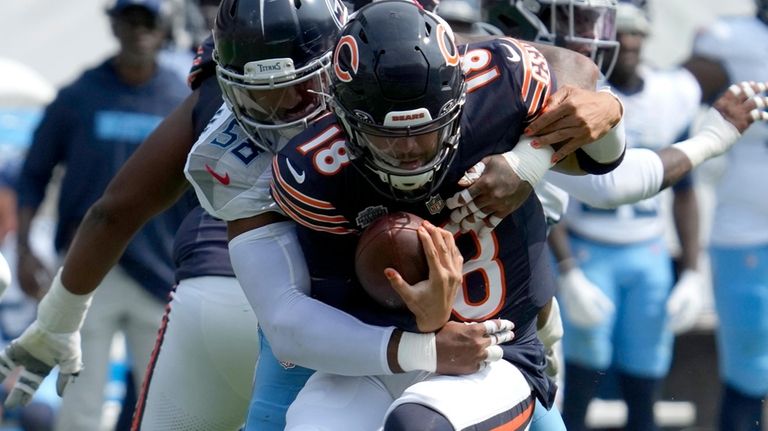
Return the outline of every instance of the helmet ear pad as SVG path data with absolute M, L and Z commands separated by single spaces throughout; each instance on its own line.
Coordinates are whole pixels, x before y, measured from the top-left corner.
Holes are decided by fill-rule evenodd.
M 356 164 L 375 187 L 388 196 L 403 200 L 418 200 L 430 193 L 440 184 L 458 144 L 459 126 L 466 91 L 457 48 L 450 29 L 441 18 L 409 2 L 394 0 L 387 0 L 367 5 L 358 11 L 344 28 L 334 52 L 331 77 L 333 98 L 331 106 L 348 134 L 348 146 Z M 438 131 L 439 138 L 437 156 L 425 165 L 406 169 L 399 168 L 372 150 L 365 136 L 389 137 L 394 138 L 415 136 Z

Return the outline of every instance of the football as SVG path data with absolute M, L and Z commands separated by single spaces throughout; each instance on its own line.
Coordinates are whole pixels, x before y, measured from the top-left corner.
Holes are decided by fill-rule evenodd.
M 390 283 L 384 274 L 386 268 L 390 267 L 398 271 L 406 282 L 413 284 L 428 278 L 429 274 L 428 264 L 417 231 L 422 222 L 421 218 L 413 214 L 402 212 L 398 212 L 382 216 L 371 223 L 361 235 L 356 249 L 355 268 L 358 279 L 365 291 L 380 304 L 391 309 L 405 309 L 405 303 L 397 292 L 391 287 Z

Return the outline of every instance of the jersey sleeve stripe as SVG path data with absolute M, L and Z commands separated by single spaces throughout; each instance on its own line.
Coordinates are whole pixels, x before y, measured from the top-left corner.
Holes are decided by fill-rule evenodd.
M 549 90 L 548 92 L 549 86 L 538 82 L 534 93 L 529 106 L 528 115 L 529 118 L 536 116 L 540 111 L 544 104 L 548 96 Z
M 288 208 L 302 217 L 316 221 L 316 222 L 332 224 L 340 224 L 349 223 L 345 217 L 338 215 L 325 215 L 310 211 L 310 210 L 303 209 L 299 203 L 293 202 L 292 198 L 283 194 L 281 190 L 273 184 L 273 195 L 275 191 L 279 195 L 275 197 L 281 199 L 281 207 Z
M 282 210 L 293 220 L 301 225 L 313 230 L 335 234 L 348 234 L 355 233 L 355 231 L 351 229 L 340 227 L 329 227 L 313 223 L 311 220 L 306 219 L 292 210 L 282 198 L 280 192 L 273 182 L 272 189 L 273 197 Z
M 541 108 L 545 105 L 551 84 L 551 79 L 547 63 L 545 58 L 536 48 L 531 45 L 519 42 L 511 38 L 504 38 L 504 41 L 517 48 L 521 55 L 523 67 L 523 78 L 520 92 L 522 100 L 526 101 L 528 108 L 528 117 L 530 118 L 539 114 Z

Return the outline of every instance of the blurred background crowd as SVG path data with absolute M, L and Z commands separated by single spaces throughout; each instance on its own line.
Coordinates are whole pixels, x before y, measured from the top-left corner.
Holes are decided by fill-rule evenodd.
M 48 0 L 27 0 L 22 2 L 3 2 L 0 6 L 0 39 L 6 41 L 0 49 L 0 225 L 0 250 L 9 264 L 12 281 L 0 304 L 0 344 L 17 337 L 34 318 L 36 303 L 43 293 L 28 286 L 46 286 L 68 239 L 58 237 L 55 224 L 60 223 L 56 200 L 65 174 L 60 167 L 52 170 L 52 179 L 38 182 L 47 192 L 32 206 L 36 209 L 33 221 L 17 218 L 17 189 L 31 186 L 18 183 L 18 176 L 44 109 L 54 100 L 59 89 L 73 82 L 87 69 L 93 68 L 119 51 L 120 30 L 115 21 L 141 20 L 136 16 L 122 16 L 111 0 L 82 0 L 75 2 Z M 714 430 L 719 396 L 718 370 L 714 331 L 718 323 L 714 307 L 707 244 L 715 202 L 713 183 L 723 170 L 716 159 L 697 170 L 694 179 L 701 217 L 700 236 L 702 252 L 699 265 L 702 275 L 702 295 L 705 304 L 694 328 L 676 338 L 672 368 L 664 386 L 663 402 L 657 404 L 656 416 L 660 425 L 669 430 Z M 690 56 L 695 35 L 713 24 L 718 17 L 729 15 L 754 16 L 754 0 L 649 0 L 646 5 L 651 25 L 641 53 L 643 63 L 661 69 L 675 67 Z M 169 74 L 162 85 L 166 106 L 152 113 L 157 120 L 167 113 L 186 95 L 183 85 L 197 46 L 210 34 L 209 30 L 218 2 L 214 0 L 166 0 L 158 14 L 168 17 L 168 26 L 159 33 L 157 61 L 166 66 Z M 149 352 L 162 312 L 163 302 L 158 295 L 147 297 L 149 340 L 143 347 L 128 347 L 136 329 L 127 325 L 109 334 L 109 349 L 100 344 L 105 360 L 106 380 L 94 382 L 94 387 L 103 387 L 103 402 L 95 407 L 101 414 L 101 429 L 128 430 L 137 386 L 143 376 L 143 360 L 131 360 L 127 350 Z M 1 412 L 0 430 L 53 430 L 62 400 L 56 394 L 50 377 L 32 404 L 22 410 Z M 595 429 L 620 429 L 626 420 L 626 407 L 608 386 L 590 406 L 586 421 Z M 453 17 L 481 17 L 479 0 L 443 0 L 442 12 Z M 36 278 L 21 289 L 17 269 L 20 256 L 31 252 L 37 260 L 24 276 Z M 681 251 L 673 229 L 668 229 L 667 240 L 673 255 Z M 29 239 L 21 242 L 28 250 L 17 248 L 19 234 Z M 77 105 L 58 107 L 63 110 L 89 108 Z M 116 169 L 124 156 L 115 156 Z M 60 423 L 58 429 L 65 431 L 72 429 Z M 135 143 L 141 142 L 143 135 L 135 138 Z

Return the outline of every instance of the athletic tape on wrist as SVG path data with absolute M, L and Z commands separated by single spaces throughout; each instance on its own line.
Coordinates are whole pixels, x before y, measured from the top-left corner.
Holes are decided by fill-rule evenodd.
M 532 186 L 538 183 L 541 179 L 552 166 L 551 159 L 554 152 L 551 146 L 544 146 L 540 148 L 534 148 L 530 145 L 531 139 L 524 138 L 520 140 L 512 150 L 503 154 L 505 159 L 513 170 L 522 180 L 527 182 Z
M 728 121 L 714 108 L 710 108 L 705 115 L 705 119 L 702 123 L 702 129 L 691 138 L 681 142 L 672 145 L 672 147 L 682 151 L 688 158 L 691 162 L 694 168 L 710 158 L 723 154 L 739 139 L 741 135 L 736 127 Z
M 625 130 L 623 116 L 616 125 L 606 134 L 597 140 L 581 147 L 583 151 L 598 163 L 608 163 L 615 162 L 624 152 L 626 140 L 625 139 Z
M 61 281 L 61 268 L 57 273 L 52 282 L 50 290 L 46 294 L 38 305 L 37 319 L 42 329 L 55 334 L 77 332 L 81 327 L 88 309 L 92 300 L 93 292 L 83 295 L 77 295 L 72 293 L 65 288 Z
M 437 354 L 435 333 L 430 333 L 424 334 L 407 332 L 403 332 L 398 348 L 398 355 L 397 359 L 400 366 L 405 372 L 420 370 L 431 372 L 435 372 L 437 368 Z

